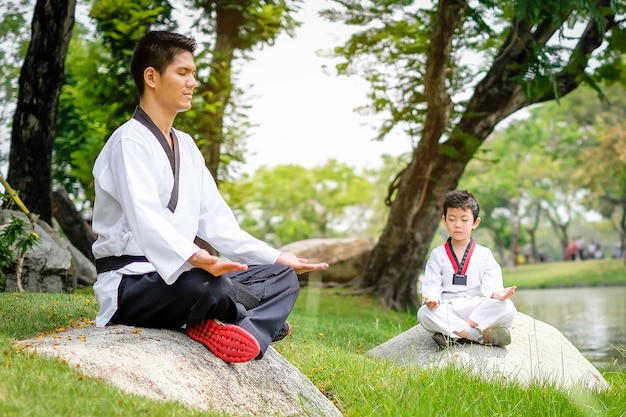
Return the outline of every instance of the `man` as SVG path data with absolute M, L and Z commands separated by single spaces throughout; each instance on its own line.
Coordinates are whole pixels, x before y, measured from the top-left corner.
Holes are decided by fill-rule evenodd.
M 287 320 L 299 293 L 297 274 L 328 268 L 326 263 L 311 264 L 290 253 L 278 251 L 241 230 L 232 212 L 217 190 L 216 184 L 191 136 L 172 127 L 176 114 L 190 109 L 196 81 L 193 53 L 197 44 L 194 39 L 176 33 L 155 31 L 147 33 L 137 44 L 131 62 L 131 70 L 140 100 L 133 117 L 112 134 L 96 160 L 93 171 L 96 193 L 93 216 L 93 230 L 99 237 L 92 247 L 99 275 L 94 290 L 101 307 L 96 319 L 97 327 L 113 323 L 147 327 L 175 329 L 186 328 L 186 333 L 226 362 L 242 362 L 261 357 L 271 343 L 287 336 L 290 331 Z M 194 243 L 196 236 L 207 242 L 229 261 L 222 261 Z

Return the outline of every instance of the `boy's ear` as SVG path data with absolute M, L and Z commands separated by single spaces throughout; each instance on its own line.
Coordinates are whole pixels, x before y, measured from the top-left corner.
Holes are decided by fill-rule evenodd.
M 473 225 L 472 228 L 473 229 L 477 228 L 481 221 L 481 218 L 479 217 L 478 216 L 475 220 Z

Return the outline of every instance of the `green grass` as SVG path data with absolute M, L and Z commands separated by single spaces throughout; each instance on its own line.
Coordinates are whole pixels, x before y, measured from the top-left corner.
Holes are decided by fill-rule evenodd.
M 617 259 L 601 259 L 595 260 L 547 263 L 520 266 L 513 270 L 503 269 L 504 282 L 506 286 L 515 285 L 522 287 L 540 288 L 607 285 L 626 285 L 626 267 L 623 260 Z
M 562 392 L 548 386 L 534 385 L 526 388 L 502 383 L 486 382 L 460 370 L 421 370 L 401 367 L 366 355 L 367 351 L 415 325 L 415 312 L 396 312 L 386 309 L 374 298 L 366 296 L 351 296 L 338 289 L 304 288 L 290 319 L 294 335 L 285 342 L 274 347 L 297 367 L 348 416 L 385 416 L 402 417 L 454 415 L 461 416 L 626 416 L 626 372 L 618 369 L 602 371 L 612 389 L 605 392 Z M 188 409 L 178 403 L 162 403 L 122 392 L 96 379 L 84 376 L 61 361 L 43 358 L 13 349 L 13 341 L 75 325 L 82 325 L 95 317 L 97 306 L 92 294 L 84 292 L 72 295 L 0 293 L 0 417 L 14 417 L 185 416 L 220 416 L 215 413 L 203 413 Z M 534 283 L 538 286 L 556 283 L 539 268 L 528 266 L 509 274 L 508 279 Z M 597 268 L 605 268 L 601 261 Z M 544 278 L 533 281 L 538 275 Z M 522 269 L 530 271 L 523 275 Z

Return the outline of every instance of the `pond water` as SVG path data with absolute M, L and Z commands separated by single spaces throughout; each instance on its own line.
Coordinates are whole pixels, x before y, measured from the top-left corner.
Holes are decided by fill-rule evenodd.
M 567 288 L 549 289 L 518 289 L 513 299 L 518 311 L 555 327 L 596 367 L 602 369 L 613 369 L 617 368 L 626 369 L 626 285 L 616 287 Z

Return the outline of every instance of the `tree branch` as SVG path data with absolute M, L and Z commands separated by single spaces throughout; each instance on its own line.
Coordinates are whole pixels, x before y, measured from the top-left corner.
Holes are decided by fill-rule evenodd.
M 558 97 L 554 92 L 550 92 L 539 98 L 534 102 L 542 102 L 556 99 L 556 98 L 565 96 L 576 88 L 581 82 L 583 78 L 581 76 L 584 72 L 587 66 L 592 52 L 599 47 L 604 39 L 604 34 L 610 31 L 615 25 L 615 12 L 611 11 L 605 18 L 605 22 L 602 28 L 597 20 L 591 18 L 571 55 L 567 66 L 557 75 Z M 611 10 L 611 0 L 599 0 L 596 5 L 597 10 Z
M 431 42 L 428 49 L 428 57 L 424 79 L 425 97 L 428 108 L 427 115 L 424 125 L 423 140 L 429 144 L 435 145 L 444 132 L 449 119 L 452 107 L 452 102 L 445 87 L 452 48 L 452 41 L 463 16 L 463 12 L 467 6 L 466 2 L 462 0 L 441 0 L 439 4 L 436 17 L 434 21 Z

